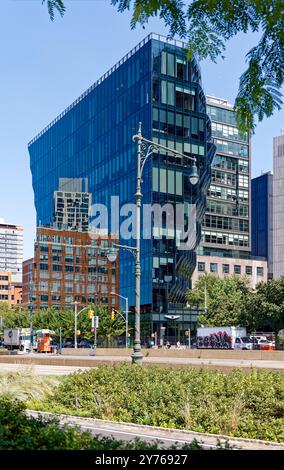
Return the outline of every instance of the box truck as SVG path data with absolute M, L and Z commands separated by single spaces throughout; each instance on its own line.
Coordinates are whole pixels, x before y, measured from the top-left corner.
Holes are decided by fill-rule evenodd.
M 202 349 L 226 349 L 245 350 L 249 350 L 253 349 L 253 341 L 247 336 L 246 327 L 230 327 L 201 327 L 197 329 L 197 348 Z
M 8 349 L 13 350 L 17 350 L 24 352 L 28 352 L 30 349 L 30 328 L 12 328 L 10 329 L 4 329 L 4 346 L 8 347 Z

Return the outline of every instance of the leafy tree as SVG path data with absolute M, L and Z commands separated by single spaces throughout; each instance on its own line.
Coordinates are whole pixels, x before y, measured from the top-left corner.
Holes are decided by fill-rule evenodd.
M 32 317 L 33 329 L 49 329 L 55 331 L 54 336 L 55 340 L 59 340 L 59 330 L 61 327 L 62 337 L 63 340 L 73 340 L 74 336 L 74 310 L 70 309 L 63 310 L 53 309 L 45 309 L 34 311 Z M 122 316 L 118 313 L 113 320 L 110 313 L 106 307 L 100 306 L 89 306 L 99 318 L 98 336 L 107 338 L 109 342 L 111 338 L 125 334 L 125 322 Z M 24 308 L 22 311 L 0 307 L 0 316 L 2 316 L 3 323 L 2 332 L 4 328 L 30 327 L 30 312 Z M 88 308 L 79 314 L 77 318 L 77 327 L 80 332 L 80 337 L 88 340 L 93 339 L 94 334 L 91 330 L 91 320 L 88 316 Z
M 281 328 L 284 328 L 284 277 L 282 277 L 278 280 L 270 280 L 266 283 L 263 282 L 257 285 L 256 291 L 249 294 L 245 299 L 242 317 L 251 329 L 262 331 L 273 331 L 277 333 Z
M 28 327 L 29 325 L 29 314 L 27 310 L 22 308 L 9 308 L 8 305 L 2 305 L 2 303 L 0 303 L 0 316 L 2 319 L 2 324 L 1 333 L 3 333 L 3 329 L 6 328 L 17 328 Z
M 46 3 L 47 5 L 49 15 L 51 20 L 53 21 L 55 17 L 55 12 L 59 13 L 61 17 L 63 16 L 66 10 L 63 0 L 42 0 L 42 4 Z
M 210 274 L 205 274 L 199 278 L 193 290 L 187 291 L 187 299 L 192 309 L 197 308 L 205 310 L 205 285 L 206 287 L 206 300 L 207 302 L 206 315 L 200 315 L 198 318 L 198 323 L 210 326 L 247 326 L 241 324 L 244 301 L 249 292 L 247 277 L 229 276 L 223 279 L 217 276 Z
M 188 5 L 182 0 L 110 0 L 119 12 L 133 9 L 131 28 L 135 28 L 137 24 L 145 25 L 150 17 L 159 16 L 168 28 L 171 37 L 178 35 L 187 41 L 189 58 L 194 52 L 199 60 L 208 58 L 215 62 L 219 56 L 223 56 L 226 42 L 239 33 L 255 32 L 262 33 L 259 42 L 245 55 L 249 66 L 240 78 L 239 90 L 235 102 L 239 127 L 242 131 L 255 130 L 255 116 L 260 122 L 265 116 L 270 117 L 275 110 L 280 109 L 282 102 L 281 88 L 284 82 L 284 0 L 191 0 Z M 46 0 L 51 19 L 54 19 L 55 9 L 62 17 L 66 9 L 62 0 Z

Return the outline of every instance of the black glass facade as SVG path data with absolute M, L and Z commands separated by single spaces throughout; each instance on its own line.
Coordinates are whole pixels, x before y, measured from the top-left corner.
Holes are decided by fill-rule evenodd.
M 200 70 L 195 60 L 187 61 L 184 44 L 151 34 L 91 87 L 34 139 L 29 144 L 30 160 L 38 225 L 52 225 L 54 192 L 58 190 L 59 178 L 87 178 L 88 190 L 92 195 L 92 202 L 103 204 L 110 209 L 110 196 L 119 196 L 120 207 L 126 203 L 134 202 L 136 182 L 137 149 L 132 139 L 141 121 L 144 137 L 188 155 L 196 157 L 200 177 L 197 186 L 190 185 L 188 176 L 191 165 L 164 152 L 155 152 L 145 165 L 142 184 L 143 204 L 183 203 L 196 205 L 197 221 L 195 248 L 201 238 L 201 224 L 205 210 L 205 199 L 210 181 L 210 169 L 215 150 L 211 137 L 211 124 L 206 112 L 206 100 L 202 89 Z M 162 236 L 158 239 L 153 225 L 151 238 L 141 240 L 141 300 L 142 312 L 150 313 L 154 324 L 164 321 L 164 316 L 169 310 L 169 305 L 183 303 L 196 262 L 195 250 L 179 251 L 176 234 L 171 239 L 162 228 Z M 133 258 L 130 253 L 120 250 L 120 294 L 129 298 L 129 305 L 133 306 L 135 302 L 135 275 Z M 135 245 L 135 240 L 120 240 L 124 244 Z

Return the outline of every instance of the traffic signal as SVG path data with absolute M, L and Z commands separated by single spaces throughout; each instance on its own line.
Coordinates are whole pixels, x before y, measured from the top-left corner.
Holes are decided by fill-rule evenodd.
M 89 309 L 88 312 L 88 318 L 92 319 L 94 316 L 94 311 L 91 309 Z
M 77 332 L 77 336 L 80 336 L 81 335 L 81 331 L 79 330 L 77 330 L 76 334 Z
M 112 307 L 111 314 L 111 320 L 114 320 L 117 314 L 117 311 L 113 308 Z

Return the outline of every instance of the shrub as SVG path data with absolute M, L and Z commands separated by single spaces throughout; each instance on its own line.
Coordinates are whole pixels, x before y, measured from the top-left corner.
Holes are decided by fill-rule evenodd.
M 109 420 L 131 422 L 141 424 L 188 429 L 201 432 L 217 433 L 237 436 L 284 441 L 284 377 L 282 373 L 259 370 L 251 370 L 248 374 L 236 369 L 229 374 L 221 372 L 198 369 L 170 369 L 157 366 L 135 367 L 124 364 L 112 366 L 102 366 L 97 369 L 76 373 L 65 378 L 46 403 L 45 409 Z
M 26 416 L 24 412 L 25 408 L 23 403 L 15 400 L 11 400 L 6 397 L 0 397 L 0 450 L 127 450 L 158 449 L 158 443 L 148 444 L 137 439 L 131 442 L 120 441 L 110 438 L 96 436 L 94 439 L 89 432 L 82 432 L 77 428 L 65 425 L 60 427 L 56 420 L 50 420 L 38 419 Z M 195 441 L 182 447 L 186 450 L 200 450 L 202 447 Z

